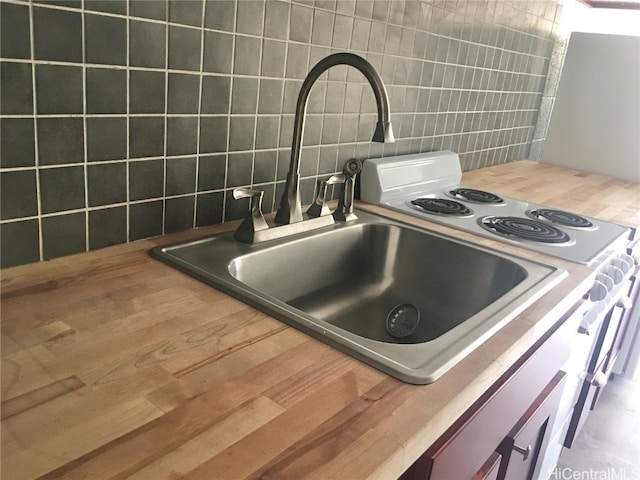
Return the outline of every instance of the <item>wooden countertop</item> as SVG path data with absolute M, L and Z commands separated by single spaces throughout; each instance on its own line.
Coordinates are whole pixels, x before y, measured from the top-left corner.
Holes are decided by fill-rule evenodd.
M 2 409 L 2 479 L 57 478 L 133 478 L 137 479 L 190 478 L 311 478 L 324 479 L 397 478 L 501 374 L 587 289 L 593 275 L 589 269 L 467 234 L 458 236 L 565 268 L 570 276 L 433 384 L 421 387 L 402 383 L 149 257 L 146 252 L 155 245 L 212 234 L 232 227 L 224 225 L 134 243 L 2 271 Z M 526 161 L 465 173 L 464 184 L 633 225 L 640 224 L 640 186 Z M 446 227 L 411 219 L 436 231 L 455 232 Z M 605 194 L 606 207 L 595 206 L 594 194 Z

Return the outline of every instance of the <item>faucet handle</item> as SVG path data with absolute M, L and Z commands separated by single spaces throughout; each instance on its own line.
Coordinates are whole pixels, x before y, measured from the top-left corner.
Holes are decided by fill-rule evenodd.
M 262 202 L 264 191 L 246 188 L 237 188 L 233 190 L 233 197 L 237 200 L 245 198 L 249 198 L 249 214 L 243 221 L 234 234 L 234 238 L 239 241 L 246 243 L 253 243 L 254 233 L 258 231 L 268 229 L 268 225 L 262 213 Z
M 327 179 L 317 181 L 316 192 L 316 196 L 314 202 L 307 211 L 308 217 L 319 217 L 331 215 L 331 212 L 326 203 L 326 194 L 328 185 L 332 185 L 342 183 L 344 183 L 346 179 L 345 175 L 341 174 L 331 176 Z
M 336 210 L 333 215 L 336 220 L 341 221 L 351 221 L 357 219 L 354 209 L 355 183 L 355 177 L 361 172 L 363 165 L 361 160 L 355 158 L 348 161 L 343 168 L 343 173 L 345 177 L 344 186 Z
M 245 198 L 259 198 L 260 202 L 262 198 L 264 193 L 264 192 L 260 190 L 241 187 L 233 189 L 233 197 L 237 200 Z

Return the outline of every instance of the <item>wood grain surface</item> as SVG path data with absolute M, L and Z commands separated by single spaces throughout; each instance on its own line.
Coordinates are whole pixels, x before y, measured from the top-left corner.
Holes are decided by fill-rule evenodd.
M 458 236 L 565 268 L 570 276 L 433 384 L 419 387 L 402 383 L 147 256 L 153 246 L 228 230 L 236 225 L 224 225 L 152 239 L 2 271 L 1 478 L 9 480 L 41 478 L 140 479 L 341 478 L 397 478 L 406 468 L 588 288 L 593 275 L 589 269 L 467 234 Z M 638 185 L 529 162 L 518 162 L 464 174 L 465 184 L 632 225 L 640 224 L 640 197 Z M 446 233 L 455 233 L 450 228 L 407 217 L 403 219 Z M 597 195 L 607 198 L 604 208 L 594 201 Z

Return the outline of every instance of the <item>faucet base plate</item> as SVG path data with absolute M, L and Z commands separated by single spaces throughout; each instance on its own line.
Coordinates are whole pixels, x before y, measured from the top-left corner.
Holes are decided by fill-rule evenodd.
M 267 229 L 253 232 L 253 235 L 251 239 L 245 237 L 239 238 L 234 235 L 235 239 L 243 243 L 260 243 L 265 241 L 278 239 L 288 236 L 310 231 L 327 226 L 331 225 L 335 223 L 333 216 L 329 215 L 310 218 L 305 215 L 302 221 L 288 224 L 271 226 Z

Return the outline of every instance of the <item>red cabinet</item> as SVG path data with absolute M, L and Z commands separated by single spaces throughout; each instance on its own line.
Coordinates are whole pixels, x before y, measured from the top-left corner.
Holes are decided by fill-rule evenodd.
M 447 480 L 515 478 L 521 480 L 527 477 L 504 477 L 516 469 L 534 472 L 537 456 L 547 441 L 546 428 L 556 410 L 564 379 L 559 370 L 569 357 L 581 314 L 579 302 L 565 315 L 497 381 L 427 450 L 405 474 L 401 479 L 424 480 Z M 516 453 L 521 446 L 528 460 L 522 462 L 523 455 Z M 530 445 L 530 453 L 526 455 L 526 450 Z
M 546 450 L 550 437 L 550 431 L 560 400 L 566 376 L 564 372 L 559 372 L 552 380 L 527 410 L 500 445 L 497 450 L 502 455 L 498 476 L 498 480 L 509 479 L 527 480 L 538 477 L 539 464 L 538 459 Z
M 498 480 L 499 468 L 502 457 L 498 452 L 493 452 L 489 458 L 481 468 L 472 478 L 472 480 Z

